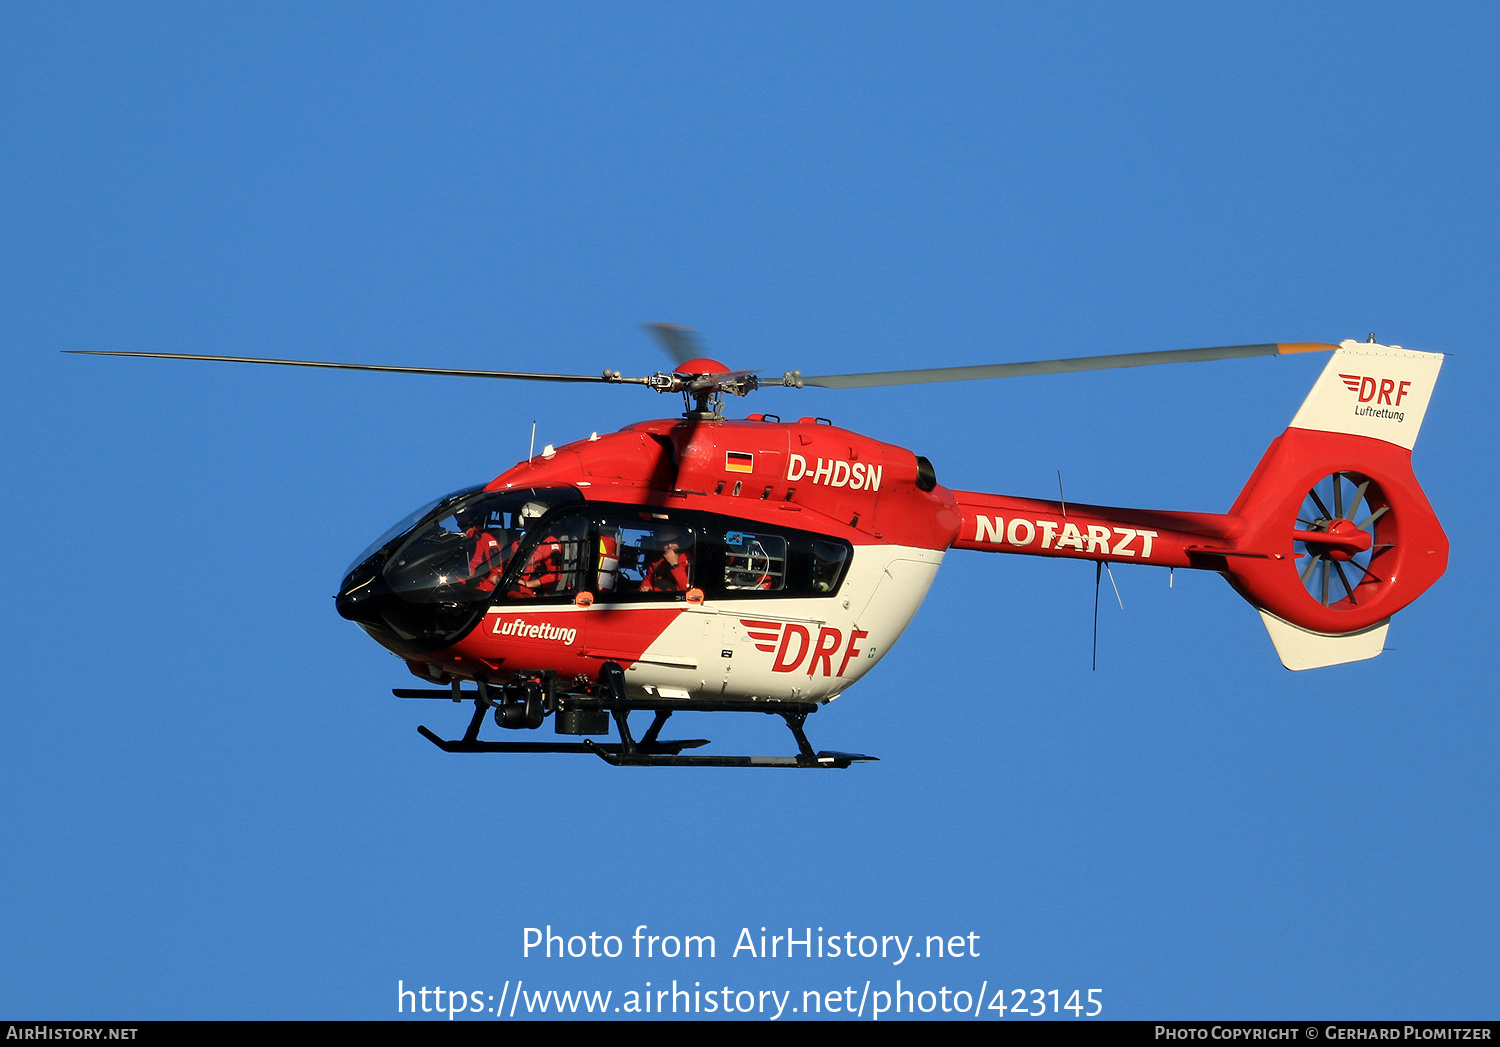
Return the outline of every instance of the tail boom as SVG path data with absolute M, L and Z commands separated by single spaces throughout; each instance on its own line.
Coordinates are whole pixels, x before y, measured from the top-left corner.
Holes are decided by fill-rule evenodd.
M 953 491 L 961 519 L 959 535 L 952 547 L 981 551 L 1221 570 L 1223 556 L 1252 555 L 1241 551 L 1236 536 L 1246 529 L 1244 521 L 1232 515 L 1128 509 L 1046 501 L 967 491 Z

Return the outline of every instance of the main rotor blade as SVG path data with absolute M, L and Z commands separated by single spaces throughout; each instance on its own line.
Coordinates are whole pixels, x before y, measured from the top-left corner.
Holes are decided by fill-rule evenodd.
M 973 380 L 1155 365 L 1162 364 L 1210 361 L 1246 357 L 1336 350 L 1338 346 L 1325 343 L 1272 343 L 1266 344 L 1216 347 L 1070 358 L 1055 360 L 836 375 L 800 377 L 801 385 L 839 389 Z
M 608 372 L 603 375 L 569 375 L 517 372 L 418 367 L 224 356 L 139 352 L 65 350 L 75 354 L 231 362 L 416 374 L 581 383 L 634 384 L 650 384 L 647 378 L 622 377 L 616 372 Z
M 706 353 L 697 330 L 683 325 L 659 323 L 642 323 L 641 328 L 648 333 L 678 365 L 694 359 L 705 357 Z

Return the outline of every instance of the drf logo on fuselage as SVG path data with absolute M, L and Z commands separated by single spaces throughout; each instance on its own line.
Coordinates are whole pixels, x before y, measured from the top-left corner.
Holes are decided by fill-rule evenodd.
M 772 672 L 789 673 L 805 668 L 808 676 L 842 677 L 850 663 L 862 653 L 857 644 L 869 635 L 867 631 L 852 628 L 846 644 L 841 629 L 827 626 L 820 627 L 815 641 L 809 627 L 797 624 L 741 619 L 741 624 L 759 651 L 776 653 Z M 835 657 L 840 660 L 837 672 L 832 669 Z
M 842 460 L 817 458 L 815 466 L 810 467 L 803 455 L 791 454 L 786 478 L 789 482 L 809 478 L 810 483 L 834 487 L 847 487 L 854 490 L 878 491 L 883 472 L 883 466 Z

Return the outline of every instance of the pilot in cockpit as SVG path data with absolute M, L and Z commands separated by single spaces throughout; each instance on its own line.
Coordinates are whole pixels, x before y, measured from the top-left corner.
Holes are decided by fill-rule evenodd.
M 468 567 L 467 585 L 480 592 L 492 592 L 497 585 L 503 570 L 506 558 L 501 541 L 486 528 L 487 514 L 482 508 L 468 507 L 457 512 L 454 517 L 464 537 L 473 541 Z

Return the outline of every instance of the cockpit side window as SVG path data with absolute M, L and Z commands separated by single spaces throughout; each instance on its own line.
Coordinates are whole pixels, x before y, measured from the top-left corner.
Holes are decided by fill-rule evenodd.
M 504 558 L 507 565 L 501 587 L 506 598 L 526 600 L 558 596 L 571 596 L 586 588 L 590 556 L 587 518 L 575 512 L 537 522 L 525 537 L 514 541 Z

